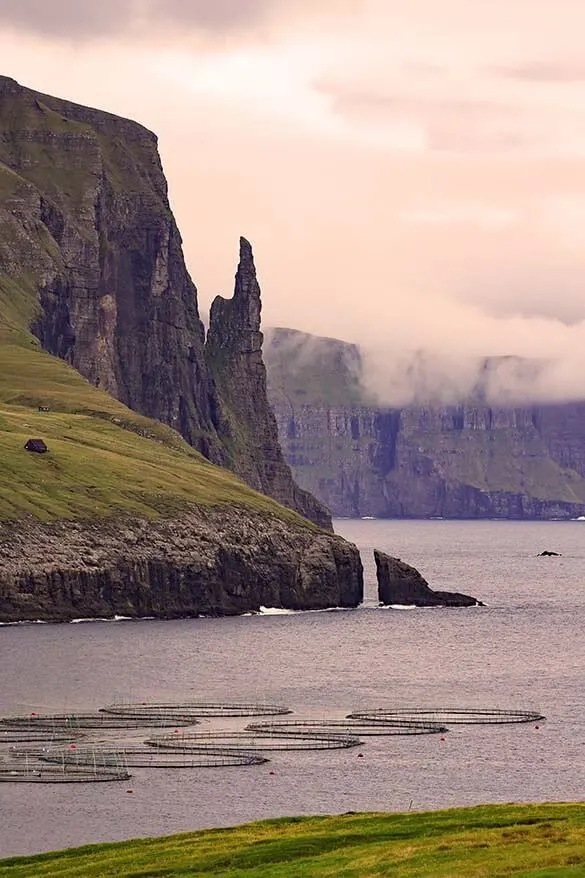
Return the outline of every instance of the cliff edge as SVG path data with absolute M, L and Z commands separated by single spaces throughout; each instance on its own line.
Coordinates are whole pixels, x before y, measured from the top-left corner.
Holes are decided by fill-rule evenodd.
M 27 620 L 64 621 L 76 618 L 125 616 L 167 618 L 206 615 L 231 615 L 259 611 L 261 607 L 281 607 L 296 610 L 357 606 L 363 599 L 362 567 L 356 548 L 339 537 L 312 530 L 299 523 L 242 505 L 238 508 L 193 508 L 174 518 L 153 521 L 127 516 L 114 520 L 43 523 L 0 523 L 0 622 Z
M 263 605 L 300 609 L 358 605 L 363 593 L 362 565 L 357 547 L 303 519 L 294 506 L 328 526 L 328 514 L 296 488 L 278 447 L 273 417 L 266 432 L 259 416 L 270 416 L 263 382 L 252 377 L 264 367 L 257 349 L 249 361 L 242 340 L 253 323 L 259 335 L 259 295 L 248 299 L 257 309 L 258 319 L 246 311 L 213 323 L 226 368 L 251 377 L 238 385 L 256 411 L 256 420 L 242 423 L 249 447 L 242 450 L 231 439 L 239 424 L 224 400 L 243 412 L 220 367 L 208 368 L 194 287 L 185 270 L 178 231 L 169 208 L 154 135 L 135 123 L 32 92 L 5 78 L 0 78 L 0 511 L 0 621 L 125 615 L 166 617 L 253 612 Z M 250 448 L 260 463 L 265 452 L 275 475 L 254 483 L 264 490 L 277 483 L 280 504 L 216 463 L 229 463 L 252 481 L 256 478 Z

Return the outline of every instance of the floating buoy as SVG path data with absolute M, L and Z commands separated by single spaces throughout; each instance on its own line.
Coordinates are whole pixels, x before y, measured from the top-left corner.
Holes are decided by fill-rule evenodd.
M 127 793 L 131 794 L 135 791 L 131 789 L 127 789 L 126 792 Z
M 70 749 L 76 749 L 76 744 L 74 743 L 72 743 L 68 746 L 70 746 Z
M 269 773 L 269 775 L 275 775 L 275 772 L 272 770 L 270 770 Z
M 446 739 L 443 735 L 440 739 L 443 743 Z
M 538 726 L 537 724 L 535 727 L 536 730 L 539 730 L 540 728 L 539 724 Z
M 363 753 L 359 753 L 358 756 L 358 758 L 363 758 L 364 753 L 363 755 Z

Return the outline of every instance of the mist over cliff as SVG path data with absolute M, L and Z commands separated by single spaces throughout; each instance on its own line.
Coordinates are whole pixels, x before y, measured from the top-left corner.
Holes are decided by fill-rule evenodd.
M 395 338 L 395 328 L 389 325 L 387 341 L 357 343 L 325 338 L 302 332 L 289 333 L 269 330 L 268 337 L 275 340 L 282 353 L 287 352 L 291 369 L 301 374 L 334 355 L 343 373 L 344 395 L 349 385 L 354 388 L 354 397 L 384 406 L 397 407 L 412 405 L 452 405 L 472 400 L 492 405 L 515 405 L 584 400 L 585 396 L 585 358 L 580 349 L 566 351 L 565 356 L 547 357 L 544 352 L 532 357 L 509 355 L 488 356 L 480 351 L 475 353 L 453 346 L 451 350 L 427 348 L 409 348 L 407 340 Z M 267 356 L 275 356 L 271 349 Z
M 366 398 L 373 397 L 382 405 L 395 406 L 441 404 L 456 404 L 469 400 L 482 401 L 491 405 L 520 405 L 585 400 L 584 362 L 579 352 L 569 352 L 565 358 L 525 357 L 513 355 L 485 356 L 458 353 L 456 349 L 449 353 L 423 349 L 398 351 L 378 346 L 365 347 L 361 351 L 361 364 L 359 379 Z
M 412 358 L 384 398 L 401 401 L 390 405 L 362 384 L 365 359 L 357 346 L 330 338 L 320 339 L 288 329 L 275 329 L 268 334 L 266 355 L 270 399 L 277 418 L 281 444 L 298 482 L 317 495 L 337 516 L 495 518 L 568 518 L 585 513 L 585 402 L 513 402 L 511 388 L 523 388 L 536 379 L 541 364 L 515 358 L 482 360 L 466 382 L 456 383 L 437 370 L 432 358 Z

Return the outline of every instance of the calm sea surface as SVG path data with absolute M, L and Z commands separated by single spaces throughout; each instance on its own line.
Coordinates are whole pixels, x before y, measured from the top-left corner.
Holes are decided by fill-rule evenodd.
M 438 735 L 365 739 L 363 747 L 342 751 L 273 754 L 270 764 L 257 767 L 213 769 L 135 769 L 130 783 L 47 785 L 0 783 L 0 856 L 60 848 L 84 843 L 163 834 L 284 815 L 372 810 L 432 809 L 483 802 L 585 800 L 585 522 L 550 522 L 336 521 L 336 532 L 360 545 L 366 573 L 366 601 L 359 610 L 217 619 L 0 627 L 0 711 L 71 711 L 99 707 L 118 699 L 275 701 L 290 706 L 298 716 L 341 717 L 353 709 L 396 705 L 536 709 L 548 717 L 540 726 L 454 727 L 442 742 Z M 417 566 L 435 589 L 467 591 L 485 602 L 488 607 L 467 609 L 398 610 L 378 609 L 372 547 L 379 547 Z M 562 557 L 536 558 L 543 549 L 561 551 Z

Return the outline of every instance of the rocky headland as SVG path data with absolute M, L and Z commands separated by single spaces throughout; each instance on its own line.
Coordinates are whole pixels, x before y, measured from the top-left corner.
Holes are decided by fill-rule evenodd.
M 199 508 L 172 519 L 149 520 L 127 517 L 105 520 L 44 523 L 36 522 L 0 523 L 0 622 L 28 620 L 64 621 L 78 618 L 123 616 L 167 618 L 206 615 L 232 615 L 258 611 L 263 606 L 307 610 L 340 606 L 353 608 L 363 600 L 363 574 L 358 549 L 341 538 L 310 527 L 242 506 L 238 508 Z
M 426 580 L 417 569 L 397 558 L 388 555 L 378 550 L 374 551 L 378 584 L 378 591 L 379 601 L 385 605 L 395 605 L 425 607 L 459 607 L 484 606 L 477 598 L 461 593 L 432 590 Z
M 250 243 L 242 238 L 234 296 L 214 302 L 207 341 L 198 310 L 196 289 L 185 268 L 179 234 L 169 203 L 155 135 L 135 122 L 26 89 L 10 78 L 0 77 L 0 474 L 0 621 L 67 620 L 80 617 L 153 616 L 160 618 L 254 612 L 264 605 L 306 610 L 356 605 L 362 600 L 363 576 L 358 549 L 332 534 L 329 510 L 295 483 L 280 448 L 275 419 L 267 400 L 260 323 L 260 291 Z M 31 438 L 45 443 L 47 453 L 29 454 Z

